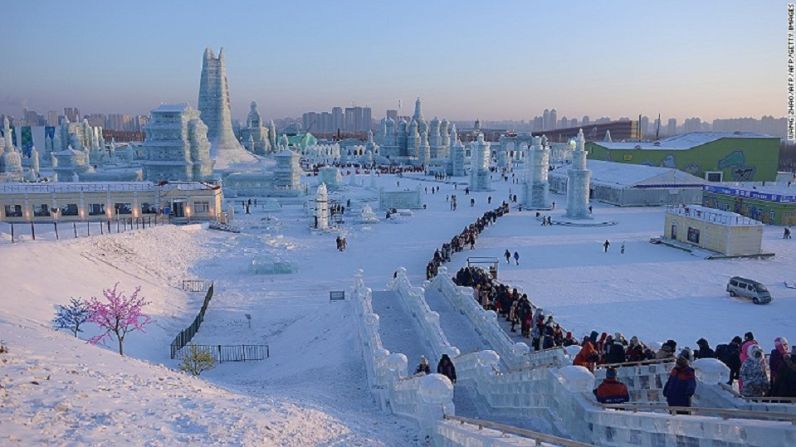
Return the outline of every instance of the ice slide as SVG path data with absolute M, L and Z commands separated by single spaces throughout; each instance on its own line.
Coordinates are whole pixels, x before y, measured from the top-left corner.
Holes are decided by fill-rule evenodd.
M 425 338 L 422 334 L 405 307 L 400 301 L 400 297 L 396 292 L 389 291 L 373 291 L 372 296 L 373 312 L 379 316 L 381 340 L 384 348 L 391 352 L 402 353 L 407 357 L 410 374 L 414 372 L 421 355 L 429 359 L 432 370 L 436 370 L 436 363 L 431 351 L 428 346 Z

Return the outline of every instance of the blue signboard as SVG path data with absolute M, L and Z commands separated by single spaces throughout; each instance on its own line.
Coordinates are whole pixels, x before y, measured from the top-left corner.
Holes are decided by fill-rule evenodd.
M 796 195 L 787 195 L 771 193 L 766 193 L 753 190 L 743 189 L 730 187 L 706 185 L 705 187 L 705 191 L 721 194 L 773 202 L 788 203 L 796 203 Z

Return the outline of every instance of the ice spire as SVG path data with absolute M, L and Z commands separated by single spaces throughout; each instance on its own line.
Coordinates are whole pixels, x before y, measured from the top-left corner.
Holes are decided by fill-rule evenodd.
M 415 109 L 413 117 L 415 120 L 419 121 L 423 119 L 421 107 L 421 101 L 420 97 L 417 97 L 415 105 Z
M 208 128 L 207 137 L 211 144 L 211 156 L 215 159 L 215 168 L 226 169 L 232 164 L 253 162 L 257 159 L 243 148 L 233 134 L 229 91 L 222 47 L 217 58 L 213 54 L 212 50 L 206 48 L 203 59 L 198 102 L 198 108 L 201 113 L 200 118 Z

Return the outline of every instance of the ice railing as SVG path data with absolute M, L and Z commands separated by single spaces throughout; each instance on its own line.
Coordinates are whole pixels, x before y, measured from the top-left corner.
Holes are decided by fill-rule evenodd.
M 532 353 L 528 345 L 521 342 L 514 342 L 499 324 L 497 314 L 491 310 L 484 310 L 473 297 L 473 289 L 469 287 L 458 286 L 450 279 L 446 266 L 441 266 L 431 282 L 431 287 L 435 288 L 469 319 L 476 330 L 500 356 L 509 369 L 517 369 L 544 366 L 562 366 L 571 362 L 563 348 L 556 348 Z
M 674 365 L 674 358 L 656 363 L 645 363 L 614 365 L 617 375 L 617 379 L 627 386 L 631 402 L 658 402 L 665 401 L 663 394 L 663 388 Z M 594 374 L 597 383 L 601 382 L 605 379 L 607 368 L 600 367 L 595 370 Z
M 681 415 L 675 416 L 664 412 L 640 411 L 634 412 L 605 409 L 597 403 L 592 392 L 595 386 L 595 377 L 586 369 L 579 366 L 568 366 L 560 368 L 540 368 L 504 373 L 496 370 L 497 355 L 491 357 L 485 352 L 469 358 L 459 358 L 457 365 L 460 381 L 469 382 L 482 398 L 488 403 L 493 415 L 504 415 L 514 417 L 543 417 L 549 421 L 555 434 L 598 445 L 687 446 L 732 446 L 751 445 L 755 446 L 796 445 L 796 425 L 768 420 L 736 419 L 708 416 Z M 718 367 L 714 362 L 697 363 L 698 391 L 725 377 L 716 373 Z
M 433 435 L 436 423 L 446 414 L 454 414 L 453 397 L 453 386 L 447 378 L 439 374 L 413 377 L 408 375 L 407 368 L 408 364 L 406 356 L 401 353 L 391 353 L 383 347 L 379 331 L 379 316 L 372 311 L 372 289 L 365 287 L 362 270 L 356 273 L 351 293 L 357 324 L 357 330 L 362 348 L 369 388 L 382 409 L 415 421 L 426 436 Z
M 388 285 L 390 289 L 394 291 L 400 296 L 400 300 L 417 322 L 437 361 L 441 358 L 442 354 L 446 354 L 452 359 L 460 355 L 460 350 L 449 342 L 440 325 L 440 317 L 438 313 L 430 309 L 425 299 L 425 288 L 412 286 L 407 276 L 405 267 L 399 268 L 395 277 Z

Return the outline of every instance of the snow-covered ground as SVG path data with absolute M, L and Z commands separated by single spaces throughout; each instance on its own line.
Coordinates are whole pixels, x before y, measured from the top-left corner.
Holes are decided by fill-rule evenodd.
M 128 432 L 134 443 L 157 445 L 187 442 L 283 445 L 422 445 L 412 424 L 380 412 L 369 395 L 349 301 L 329 301 L 329 290 L 346 290 L 358 268 L 363 268 L 367 286 L 382 290 L 400 265 L 406 267 L 413 284 L 421 284 L 432 252 L 488 209 L 519 190 L 519 186 L 495 181 L 494 191 L 464 194 L 464 186 L 380 175 L 375 182 L 386 189 L 428 187 L 421 195 L 428 208 L 394 222 L 360 225 L 351 214 L 342 230 L 349 243 L 345 253 L 335 250 L 335 232 L 320 234 L 309 231 L 310 218 L 300 203 L 286 204 L 281 211 L 237 215 L 235 223 L 244 230 L 239 234 L 166 226 L 146 230 L 61 241 L 36 240 L 10 245 L 6 227 L 0 227 L 0 281 L 5 285 L 0 308 L 0 336 L 12 350 L 0 372 L 3 420 L 12 420 L 11 429 L 0 432 L 0 442 L 37 443 L 54 437 L 66 443 L 111 443 Z M 795 280 L 796 251 L 790 241 L 781 241 L 779 228 L 766 228 L 764 249 L 778 254 L 769 260 L 705 260 L 679 250 L 647 242 L 663 232 L 662 208 L 616 208 L 597 205 L 594 216 L 619 223 L 609 227 L 541 227 L 530 212 L 512 212 L 484 231 L 473 250 L 456 254 L 448 268 L 452 273 L 466 263 L 466 256 L 500 256 L 507 249 L 521 253 L 520 266 L 500 264 L 500 279 L 523 289 L 577 336 L 591 329 L 622 332 L 650 341 L 674 338 L 686 345 L 705 335 L 714 345 L 751 329 L 769 350 L 776 335 L 796 337 L 790 318 L 796 309 L 796 291 L 782 286 L 784 280 Z M 155 320 L 145 333 L 130 334 L 125 351 L 133 360 L 83 343 L 48 329 L 56 304 L 65 303 L 70 296 L 94 296 L 117 281 L 128 291 L 139 285 L 151 304 L 147 309 Z M 261 362 L 223 363 L 195 380 L 175 371 L 177 363 L 169 358 L 168 345 L 178 331 L 190 323 L 201 304 L 202 294 L 187 294 L 177 287 L 185 277 L 215 280 L 215 293 L 195 344 L 269 344 L 271 357 Z M 775 301 L 761 307 L 727 297 L 723 289 L 728 277 L 740 273 L 768 284 Z M 299 267 L 296 273 L 277 275 L 253 274 L 249 267 L 252 260 L 281 259 Z M 355 206 L 367 202 L 377 211 L 376 191 L 358 186 L 330 195 Z M 46 429 L 27 416 L 60 414 L 68 415 Z M 458 211 L 451 211 L 445 198 L 454 193 L 460 198 Z M 219 438 L 214 434 L 224 426 L 237 428 Z M 601 244 L 606 238 L 613 242 L 608 254 L 603 253 Z M 555 196 L 559 214 L 564 206 L 564 196 Z M 618 254 L 622 241 L 627 251 Z M 442 189 L 431 195 L 432 185 Z M 87 435 L 79 427 L 92 427 Z M 411 369 L 418 359 L 409 358 Z

